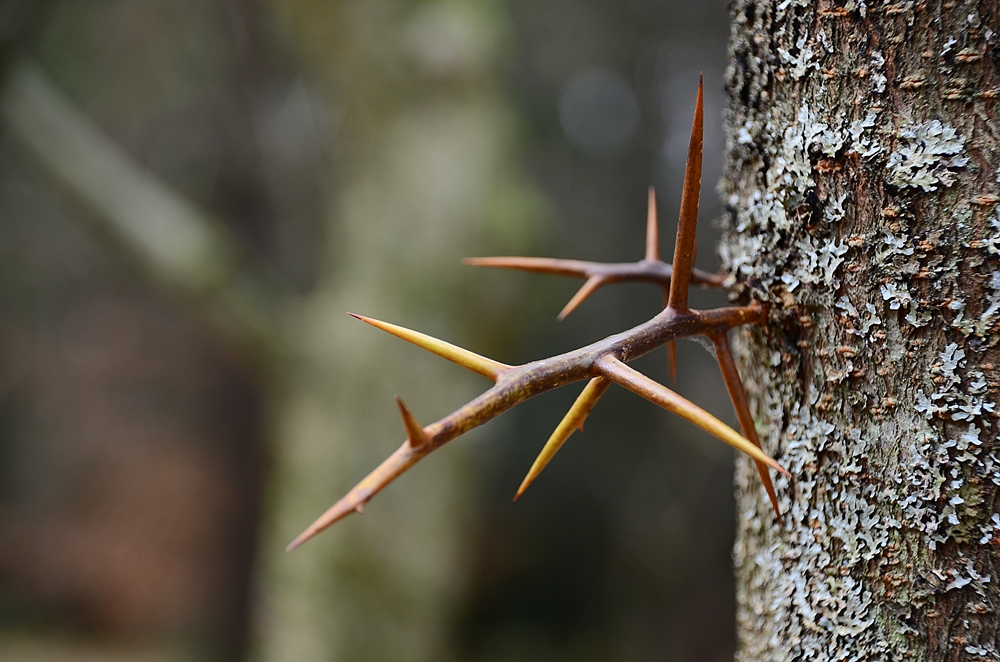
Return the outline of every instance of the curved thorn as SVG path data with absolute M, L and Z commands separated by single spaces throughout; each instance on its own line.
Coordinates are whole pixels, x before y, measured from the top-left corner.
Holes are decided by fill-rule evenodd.
M 607 276 L 599 275 L 594 275 L 589 278 L 562 310 L 557 317 L 560 321 L 564 319 L 589 296 L 603 285 L 607 284 L 610 280 Z
M 551 258 L 516 257 L 479 257 L 477 258 L 465 258 L 461 261 L 466 265 L 498 268 L 515 269 L 528 271 L 586 278 L 594 267 L 599 265 L 588 262 L 576 260 L 567 260 Z
M 290 552 L 333 524 L 352 513 L 362 512 L 365 503 L 373 496 L 427 454 L 413 449 L 407 441 L 402 446 L 330 508 L 285 548 Z
M 417 422 L 408 409 L 400 396 L 395 396 L 406 431 L 408 443 L 415 449 L 421 448 L 427 445 L 430 441 L 423 429 Z
M 582 431 L 584 421 L 598 401 L 610 385 L 610 381 L 602 376 L 591 379 L 550 437 L 532 465 L 514 497 L 514 502 L 518 499 L 547 465 L 577 428 Z
M 655 190 L 651 184 L 648 191 L 647 225 L 646 232 L 646 248 L 645 261 L 655 262 L 660 260 L 659 249 L 658 224 L 657 213 Z
M 688 291 L 694 257 L 696 228 L 699 203 L 702 162 L 703 120 L 703 86 L 700 78 L 694 118 L 693 122 L 681 199 L 680 212 L 673 262 L 673 273 L 670 292 L 669 305 L 680 312 L 688 312 Z
M 717 359 L 729 394 L 745 437 L 760 449 L 762 447 L 753 420 L 743 385 L 733 358 L 726 333 L 709 334 L 716 350 Z M 774 487 L 765 464 L 759 461 L 755 461 L 757 469 L 779 523 L 782 524 L 782 517 Z
M 414 344 L 442 357 L 483 375 L 495 381 L 512 367 L 476 354 L 472 352 L 446 342 L 418 332 L 385 322 L 352 313 L 347 313 L 355 318 Z
M 609 379 L 687 420 L 724 442 L 787 475 L 791 475 L 776 462 L 730 427 L 706 411 L 667 388 L 626 365 L 609 353 L 597 360 L 597 367 Z

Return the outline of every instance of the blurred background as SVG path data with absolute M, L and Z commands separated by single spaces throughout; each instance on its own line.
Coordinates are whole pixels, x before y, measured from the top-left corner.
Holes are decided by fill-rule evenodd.
M 642 258 L 647 186 L 658 188 L 663 255 L 670 255 L 698 75 L 704 71 L 707 114 L 699 266 L 713 271 L 722 150 L 722 83 L 728 22 L 725 3 L 675 0 L 433 0 L 2 0 L 0 15 L 0 660 L 285 661 L 727 660 L 733 655 L 734 608 L 730 553 L 734 525 L 731 450 L 643 400 L 614 388 L 518 504 L 510 500 L 532 460 L 582 387 L 577 384 L 529 402 L 435 453 L 373 500 L 362 517 L 351 517 L 290 555 L 284 545 L 404 440 L 392 395 L 400 394 L 425 426 L 487 388 L 487 381 L 346 317 L 349 310 L 421 330 L 507 363 L 521 363 L 581 346 L 650 318 L 663 303 L 658 288 L 640 284 L 607 286 L 560 324 L 554 317 L 581 283 L 570 279 L 463 267 L 462 256 L 516 254 L 630 262 Z M 680 343 L 678 391 L 728 421 L 735 420 L 711 354 L 693 342 Z M 668 381 L 664 351 L 636 363 L 648 375 Z M 723 293 L 693 292 L 695 306 L 723 305 Z

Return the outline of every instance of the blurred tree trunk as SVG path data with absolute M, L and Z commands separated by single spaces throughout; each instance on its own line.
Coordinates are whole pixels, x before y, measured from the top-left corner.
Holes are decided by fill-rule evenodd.
M 451 446 L 380 494 L 364 517 L 354 516 L 289 555 L 283 547 L 398 446 L 405 436 L 392 395 L 400 394 L 422 424 L 430 423 L 475 395 L 485 384 L 476 376 L 346 316 L 350 310 L 399 323 L 469 346 L 478 344 L 448 331 L 486 305 L 461 296 L 470 274 L 458 266 L 459 257 L 473 253 L 486 224 L 502 228 L 507 215 L 526 216 L 517 201 L 525 199 L 513 170 L 513 114 L 493 75 L 502 44 L 503 18 L 490 3 L 425 3 L 415 8 L 392 2 L 274 2 L 329 95 L 326 100 L 339 116 L 331 118 L 334 170 L 331 174 L 328 239 L 315 292 L 291 308 L 287 318 L 294 344 L 304 349 L 299 371 L 289 377 L 284 401 L 278 409 L 272 526 L 262 543 L 259 655 L 266 660 L 447 660 L 453 606 L 460 595 L 467 495 L 461 442 Z
M 997 324 L 1000 320 L 1000 171 L 996 99 L 1000 91 L 1000 8 L 996 3 L 820 3 L 739 0 L 734 2 L 730 56 L 727 166 L 723 194 L 729 210 L 722 258 L 750 295 L 773 305 L 769 325 L 740 335 L 742 362 L 766 448 L 796 476 L 792 483 L 779 478 L 786 528 L 777 525 L 750 464 L 741 460 L 738 471 L 738 535 L 735 550 L 740 660 L 831 659 L 932 660 L 997 659 L 1000 594 L 1000 516 L 995 514 L 1000 463 L 997 459 Z

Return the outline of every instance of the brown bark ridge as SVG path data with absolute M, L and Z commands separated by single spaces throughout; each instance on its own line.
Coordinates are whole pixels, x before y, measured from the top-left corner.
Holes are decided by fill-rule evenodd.
M 728 210 L 721 252 L 726 269 L 742 284 L 742 296 L 772 303 L 768 325 L 738 332 L 736 341 L 765 451 L 793 472 L 794 479 L 776 478 L 786 528 L 778 527 L 750 462 L 738 460 L 738 530 L 734 556 L 738 585 L 739 660 L 998 660 L 1000 518 L 996 499 L 1000 476 L 997 393 L 998 327 L 1000 320 L 1000 141 L 995 99 L 1000 92 L 1000 2 L 827 2 L 734 0 L 730 50 L 727 163 L 722 191 Z

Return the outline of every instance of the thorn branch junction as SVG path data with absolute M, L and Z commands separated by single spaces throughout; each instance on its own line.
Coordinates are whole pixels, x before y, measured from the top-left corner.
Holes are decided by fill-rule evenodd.
M 287 547 L 291 551 L 331 525 L 362 508 L 377 493 L 428 454 L 452 440 L 534 396 L 585 379 L 588 383 L 548 440 L 513 498 L 519 498 L 586 418 L 613 382 L 685 419 L 753 458 L 779 523 L 781 516 L 769 469 L 789 474 L 762 450 L 727 337 L 729 329 L 748 324 L 763 324 L 767 311 L 761 303 L 699 311 L 688 308 L 688 291 L 691 284 L 721 288 L 725 276 L 693 269 L 701 174 L 703 119 L 702 86 L 699 82 L 672 266 L 660 261 L 655 192 L 650 187 L 645 258 L 635 263 L 612 264 L 543 258 L 514 257 L 468 258 L 465 264 L 524 270 L 584 278 L 585 283 L 558 316 L 562 320 L 599 287 L 618 281 L 641 281 L 657 283 L 664 289 L 665 309 L 645 323 L 573 351 L 518 366 L 507 365 L 418 332 L 352 313 L 354 317 L 491 379 L 495 384 L 475 399 L 438 421 L 422 428 L 399 397 L 397 401 L 407 440 L 388 458 L 315 521 Z M 675 339 L 702 334 L 711 340 L 743 434 L 665 386 L 630 367 L 626 363 L 666 345 L 673 374 Z

